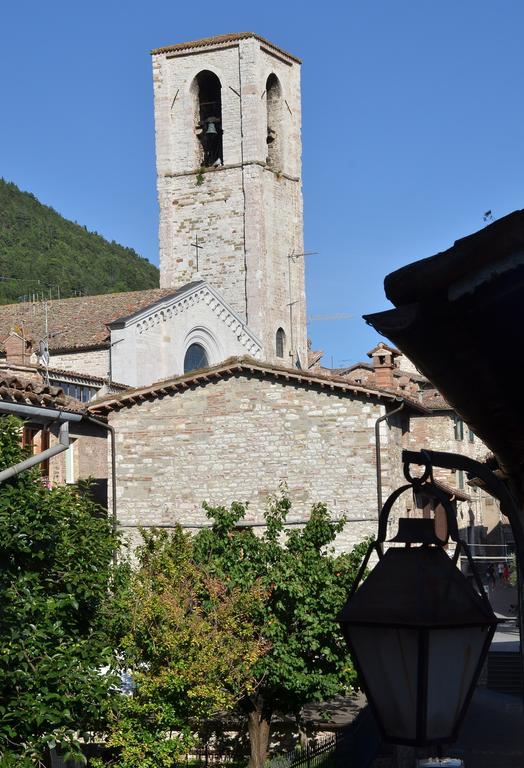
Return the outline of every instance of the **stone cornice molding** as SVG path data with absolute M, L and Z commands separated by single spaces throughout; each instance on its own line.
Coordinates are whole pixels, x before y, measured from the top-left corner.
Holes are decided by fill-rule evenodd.
M 141 335 L 157 325 L 184 313 L 193 307 L 201 303 L 206 304 L 223 324 L 234 334 L 250 356 L 260 358 L 262 354 L 262 344 L 243 322 L 239 315 L 225 303 L 218 293 L 204 282 L 175 297 L 168 297 L 151 308 L 146 308 L 124 322 L 125 326 L 135 325 L 137 334 Z

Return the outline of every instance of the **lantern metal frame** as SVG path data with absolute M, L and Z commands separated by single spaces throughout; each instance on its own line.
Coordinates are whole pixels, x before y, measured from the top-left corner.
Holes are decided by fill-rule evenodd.
M 481 625 L 477 622 L 451 623 L 447 625 L 429 626 L 423 622 L 410 624 L 408 628 L 417 631 L 418 637 L 417 653 L 416 738 L 397 738 L 388 734 L 370 690 L 366 673 L 361 665 L 355 648 L 345 628 L 342 613 L 339 622 L 361 684 L 384 741 L 407 746 L 437 746 L 455 741 L 465 716 L 484 663 L 499 620 L 495 616 L 468 546 L 459 536 L 456 515 L 448 495 L 434 483 L 429 457 L 421 477 L 412 477 L 409 471 L 409 462 L 404 462 L 404 474 L 409 483 L 394 491 L 386 501 L 379 515 L 377 538 L 368 548 L 350 592 L 347 603 L 348 605 L 364 579 L 370 558 L 375 551 L 380 561 L 385 557 L 383 546 L 386 541 L 389 516 L 393 505 L 404 492 L 411 490 L 416 494 L 425 493 L 440 503 L 446 512 L 447 532 L 444 540 L 437 537 L 434 526 L 434 519 L 414 518 L 399 518 L 399 532 L 390 542 L 403 543 L 408 547 L 418 542 L 425 546 L 435 545 L 443 549 L 450 537 L 456 546 L 450 561 L 455 568 L 462 552 L 466 557 L 483 606 L 490 620 Z M 427 717 L 429 662 L 428 648 L 430 631 L 437 632 L 442 629 L 464 629 L 485 626 L 487 631 L 471 680 L 469 688 L 463 700 L 459 714 L 449 735 L 441 738 L 427 738 Z M 406 624 L 400 623 L 373 621 L 373 628 L 406 629 Z M 371 626 L 369 621 L 350 620 L 351 626 Z

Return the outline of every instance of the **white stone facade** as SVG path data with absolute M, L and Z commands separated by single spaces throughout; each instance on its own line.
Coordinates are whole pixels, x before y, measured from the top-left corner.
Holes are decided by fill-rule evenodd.
M 303 211 L 301 185 L 301 139 L 300 66 L 298 61 L 252 36 L 227 43 L 156 53 L 153 57 L 158 193 L 160 212 L 160 263 L 162 287 L 177 287 L 203 277 L 210 283 L 262 341 L 264 360 L 276 360 L 275 337 L 278 328 L 285 330 L 284 363 L 306 365 L 307 344 L 303 246 Z M 198 116 L 195 77 L 204 70 L 214 73 L 220 79 L 223 140 L 223 165 L 200 172 L 202 153 L 196 127 Z M 271 75 L 278 77 L 279 91 L 278 108 L 267 104 L 266 86 Z M 270 118 L 276 127 L 274 144 L 268 149 L 268 109 L 278 109 Z M 196 267 L 195 237 L 202 246 Z
M 260 359 L 262 349 L 261 344 L 232 309 L 226 305 L 217 293 L 207 283 L 199 283 L 138 313 L 111 325 L 112 367 L 112 380 L 132 386 L 146 386 L 163 379 L 184 374 L 185 353 L 191 344 L 198 344 L 205 349 L 209 365 L 214 365 L 229 357 L 245 355 Z

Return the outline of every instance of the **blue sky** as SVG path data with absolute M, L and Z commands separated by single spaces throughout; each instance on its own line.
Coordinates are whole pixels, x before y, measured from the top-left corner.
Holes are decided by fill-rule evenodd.
M 378 337 L 360 320 L 363 313 L 387 308 L 382 285 L 384 275 L 399 266 L 447 248 L 455 239 L 484 227 L 482 213 L 491 208 L 496 219 L 524 205 L 524 56 L 523 51 L 524 3 L 520 0 L 350 0 L 309 5 L 304 2 L 168 2 L 41 0 L 22 0 L 2 5 L 0 33 L 1 94 L 0 173 L 71 219 L 135 249 L 157 264 L 157 226 L 150 48 L 230 31 L 255 31 L 302 58 L 303 162 L 306 249 L 320 252 L 307 260 L 308 314 L 352 313 L 352 320 L 310 323 L 313 347 L 325 349 L 325 363 L 339 365 L 362 358 Z

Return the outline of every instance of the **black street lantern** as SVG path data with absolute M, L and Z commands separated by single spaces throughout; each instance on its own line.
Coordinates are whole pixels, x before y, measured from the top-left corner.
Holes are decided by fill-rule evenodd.
M 386 741 L 414 746 L 437 745 L 455 740 L 495 631 L 497 620 L 488 600 L 466 544 L 459 540 L 455 512 L 447 496 L 428 479 L 428 469 L 420 480 L 410 478 L 410 484 L 395 491 L 386 502 L 380 515 L 378 539 L 369 549 L 348 601 L 338 618 L 368 700 Z M 391 541 L 405 543 L 405 547 L 390 547 L 384 555 L 382 545 L 386 538 L 387 522 L 392 504 L 408 488 L 432 497 L 446 510 L 448 533 L 445 541 L 437 538 L 433 519 L 399 519 L 399 534 Z M 477 590 L 456 566 L 461 550 L 467 555 Z M 362 580 L 368 560 L 374 549 L 380 560 L 366 578 Z M 456 543 L 455 554 L 451 558 L 444 549 L 449 535 Z

